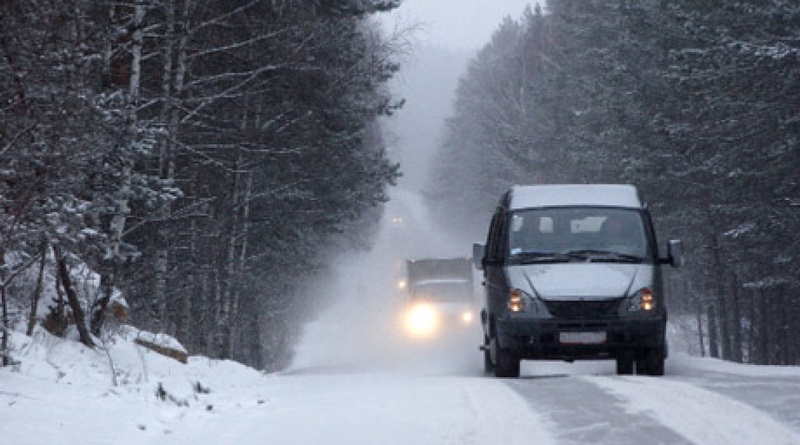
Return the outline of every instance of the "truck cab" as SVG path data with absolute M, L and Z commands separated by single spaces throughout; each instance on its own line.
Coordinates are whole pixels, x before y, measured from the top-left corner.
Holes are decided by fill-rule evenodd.
M 667 350 L 666 335 L 667 307 L 661 267 L 665 263 L 677 267 L 682 263 L 682 243 L 678 240 L 670 240 L 665 258 L 660 257 L 651 217 L 634 186 L 612 184 L 514 186 L 501 197 L 491 222 L 485 244 L 475 244 L 473 252 L 475 266 L 483 272 L 485 297 L 481 316 L 484 338 L 483 346 L 485 369 L 499 377 L 519 377 L 521 360 L 615 360 L 618 374 L 663 375 Z
M 406 281 L 407 296 L 406 305 L 405 326 L 409 334 L 418 338 L 431 338 L 443 333 L 471 325 L 474 321 L 476 301 L 473 286 L 473 269 L 472 260 L 468 257 L 457 257 L 453 258 L 428 258 L 410 259 L 406 261 L 407 276 Z

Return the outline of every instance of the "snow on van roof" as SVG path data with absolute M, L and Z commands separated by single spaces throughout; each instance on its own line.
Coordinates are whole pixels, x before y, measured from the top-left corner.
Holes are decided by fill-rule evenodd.
M 568 184 L 566 185 L 518 185 L 511 188 L 509 208 L 514 209 L 560 206 L 587 205 L 594 206 L 606 206 L 636 208 L 642 207 L 636 186 L 621 184 Z

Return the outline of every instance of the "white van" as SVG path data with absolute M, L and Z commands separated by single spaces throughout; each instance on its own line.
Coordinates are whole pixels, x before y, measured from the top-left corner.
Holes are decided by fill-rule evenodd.
M 473 257 L 476 268 L 483 270 L 485 301 L 481 314 L 484 336 L 483 350 L 486 371 L 501 377 L 519 377 L 521 360 L 575 360 L 614 359 L 619 374 L 663 375 L 667 348 L 665 336 L 667 312 L 661 268 L 662 263 L 678 267 L 682 262 L 682 243 L 678 240 L 669 240 L 667 257 L 659 257 L 656 239 L 650 215 L 633 185 L 592 184 L 588 185 L 554 185 L 514 186 L 502 196 L 491 222 L 486 244 L 475 244 Z

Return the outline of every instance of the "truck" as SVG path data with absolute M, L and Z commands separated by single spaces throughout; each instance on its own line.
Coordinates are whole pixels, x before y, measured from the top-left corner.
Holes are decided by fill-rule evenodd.
M 484 366 L 486 371 L 498 377 L 519 377 L 521 360 L 615 360 L 617 374 L 663 375 L 668 350 L 666 338 L 667 302 L 661 266 L 667 264 L 677 268 L 683 263 L 681 240 L 668 240 L 666 256 L 660 256 L 651 217 L 635 186 L 626 184 L 567 184 L 563 185 L 515 185 L 501 196 L 489 226 L 486 242 L 473 244 L 474 265 L 483 272 L 484 300 L 480 315 L 483 337 Z
M 470 257 L 455 257 L 453 258 L 427 258 L 407 259 L 406 264 L 406 279 L 405 326 L 408 333 L 415 337 L 430 338 L 449 330 L 471 325 L 475 317 L 476 300 L 473 285 L 473 263 Z

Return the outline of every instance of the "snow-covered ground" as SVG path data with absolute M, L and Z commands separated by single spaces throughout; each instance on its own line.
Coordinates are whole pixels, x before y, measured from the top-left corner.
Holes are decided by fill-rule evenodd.
M 333 363 L 309 361 L 280 374 L 264 374 L 235 363 L 192 357 L 186 366 L 122 340 L 108 346 L 108 352 L 86 349 L 75 341 L 53 338 L 39 331 L 32 339 L 16 333 L 15 344 L 19 367 L 0 369 L 0 438 L 4 444 L 243 444 L 581 444 L 659 443 L 664 444 L 800 444 L 800 369 L 736 365 L 715 360 L 677 356 L 669 359 L 666 377 L 615 376 L 613 363 L 577 363 L 525 362 L 521 379 L 501 380 L 483 376 L 478 366 L 482 357 L 477 351 L 431 347 L 393 351 L 380 360 L 373 350 L 368 361 L 344 360 Z

